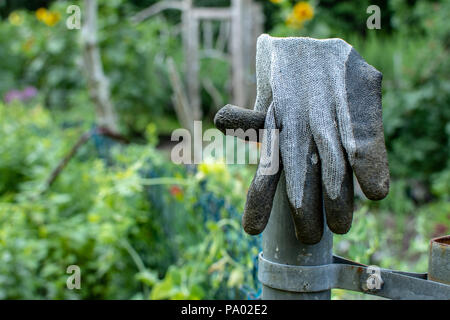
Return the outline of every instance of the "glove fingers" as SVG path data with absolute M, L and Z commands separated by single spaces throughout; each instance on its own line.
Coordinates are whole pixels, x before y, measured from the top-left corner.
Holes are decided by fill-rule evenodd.
M 311 129 L 320 157 L 323 188 L 323 193 L 326 193 L 328 198 L 336 200 L 341 193 L 341 189 L 346 171 L 346 159 L 340 139 L 339 133 L 334 121 L 333 112 L 326 108 L 316 108 L 310 115 Z
M 344 234 L 348 232 L 352 225 L 354 193 L 353 184 L 353 177 L 352 170 L 347 160 L 346 162 L 346 168 L 344 177 L 339 194 L 336 199 L 331 199 L 326 192 L 323 193 L 323 197 L 328 227 L 333 233 Z
M 265 120 L 265 129 L 262 139 L 261 157 L 258 165 L 258 169 L 248 191 L 246 204 L 242 221 L 243 228 L 248 234 L 255 235 L 261 233 L 266 226 L 270 216 L 274 197 L 277 187 L 281 172 L 281 163 L 279 155 L 279 138 L 277 130 L 276 132 L 275 119 L 273 105 L 270 105 Z
M 303 193 L 301 207 L 297 208 L 293 205 L 293 201 L 289 199 L 296 235 L 298 240 L 305 244 L 316 244 L 321 240 L 324 228 L 322 199 L 321 176 L 320 163 L 317 154 L 317 149 L 312 139 L 311 138 L 306 163 L 306 170 L 305 179 L 303 183 Z
M 383 130 L 381 98 L 381 88 L 382 74 L 368 64 L 364 60 L 353 48 L 346 63 L 346 87 L 348 111 L 338 110 L 337 114 L 339 122 L 342 141 L 348 154 L 351 165 L 365 195 L 372 200 L 379 200 L 384 198 L 389 190 L 389 170 Z
M 270 175 L 260 175 L 256 174 L 250 186 L 247 196 L 242 223 L 245 232 L 251 235 L 256 235 L 262 232 L 265 228 L 268 222 L 272 208 L 273 200 L 277 187 L 281 171 L 281 167 L 276 174 Z
M 259 130 L 264 128 L 266 113 L 255 111 L 227 104 L 217 112 L 214 119 L 214 123 L 217 129 L 219 129 L 222 133 L 236 136 L 241 139 L 253 141 L 259 141 L 258 136 Z M 248 130 L 256 130 L 256 135 L 253 137 L 249 134 Z

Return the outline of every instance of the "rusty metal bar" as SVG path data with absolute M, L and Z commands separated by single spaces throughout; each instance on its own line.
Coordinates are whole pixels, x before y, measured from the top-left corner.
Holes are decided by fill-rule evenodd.
M 450 235 L 443 237 L 432 239 L 430 243 L 430 247 L 428 273 L 428 279 L 446 284 L 450 287 Z M 448 298 L 450 300 L 450 294 Z

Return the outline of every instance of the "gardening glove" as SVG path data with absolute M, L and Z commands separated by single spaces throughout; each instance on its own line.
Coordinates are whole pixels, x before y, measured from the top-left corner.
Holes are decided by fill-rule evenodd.
M 386 197 L 389 187 L 389 172 L 383 130 L 381 107 L 381 73 L 366 63 L 352 47 L 341 39 L 318 40 L 309 38 L 275 38 L 263 34 L 258 38 L 256 63 L 257 79 L 257 97 L 254 109 L 256 113 L 252 116 L 240 114 L 237 107 L 225 106 L 215 117 L 220 130 L 226 125 L 233 127 L 231 117 L 245 123 L 244 118 L 250 119 L 261 128 L 260 114 L 265 114 L 264 129 L 279 129 L 279 139 L 265 130 L 262 139 L 262 156 L 255 176 L 249 189 L 243 219 L 244 230 L 250 234 L 257 234 L 263 231 L 269 219 L 273 200 L 282 166 L 285 172 L 286 187 L 297 238 L 305 244 L 314 244 L 320 241 L 323 231 L 323 204 L 325 208 L 327 224 L 332 232 L 342 234 L 348 232 L 351 226 L 353 211 L 353 171 L 363 191 L 369 199 L 378 200 Z M 266 167 L 274 167 L 279 153 L 281 160 L 279 171 L 267 175 Z M 275 148 L 279 144 L 279 152 Z

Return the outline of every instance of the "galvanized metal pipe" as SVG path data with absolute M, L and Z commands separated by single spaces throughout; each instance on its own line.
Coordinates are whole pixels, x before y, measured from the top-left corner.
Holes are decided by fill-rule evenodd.
M 263 252 L 264 258 L 272 262 L 289 265 L 304 266 L 315 266 L 331 264 L 333 261 L 332 249 L 333 245 L 333 235 L 326 225 L 322 239 L 318 244 L 312 245 L 306 245 L 297 240 L 291 215 L 286 190 L 286 185 L 284 172 L 279 181 L 270 218 L 263 234 Z M 276 289 L 263 285 L 262 295 L 262 299 L 309 300 L 329 300 L 331 297 L 331 290 L 322 291 L 320 292 L 302 293 L 290 292 Z

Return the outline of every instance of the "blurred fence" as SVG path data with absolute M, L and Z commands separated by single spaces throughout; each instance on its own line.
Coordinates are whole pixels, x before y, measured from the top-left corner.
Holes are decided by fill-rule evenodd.
M 210 191 L 206 190 L 206 184 L 204 180 L 199 186 L 201 191 L 200 196 L 194 205 L 194 210 L 201 217 L 202 225 L 206 228 L 208 221 L 218 222 L 224 219 L 229 219 L 235 221 L 240 221 L 243 215 L 231 204 L 227 202 L 225 198 L 217 195 Z M 150 187 L 148 185 L 145 189 L 148 200 L 152 205 L 161 215 L 162 228 L 165 235 L 169 240 L 177 231 L 177 227 L 175 222 L 177 219 L 177 203 L 164 201 L 163 195 L 167 192 L 167 186 L 161 185 L 154 185 Z M 262 235 L 252 237 L 246 236 L 244 232 L 228 232 L 230 226 L 224 225 L 224 232 L 228 246 L 228 252 L 233 260 L 242 262 L 245 258 L 244 254 L 240 249 L 245 242 L 249 248 L 255 247 L 259 253 L 262 249 Z M 245 284 L 239 289 L 239 294 L 234 293 L 232 290 L 228 290 L 226 299 L 245 299 L 252 300 L 260 298 L 262 287 L 257 278 L 258 256 L 256 253 L 252 258 L 253 268 L 251 274 L 255 288 Z M 112 165 L 112 160 L 109 154 L 109 150 L 119 143 L 112 139 L 94 132 L 92 138 L 94 145 L 99 157 L 104 160 L 107 164 Z M 157 167 L 149 163 L 147 168 L 141 172 L 142 178 L 149 179 L 165 177 L 174 174 L 165 168 Z M 172 263 L 175 263 L 180 253 L 175 244 L 169 242 L 168 255 Z M 190 166 L 185 169 L 192 174 L 196 174 L 197 168 L 194 166 Z M 226 212 L 226 218 L 222 213 Z M 226 290 L 224 283 L 224 290 Z

